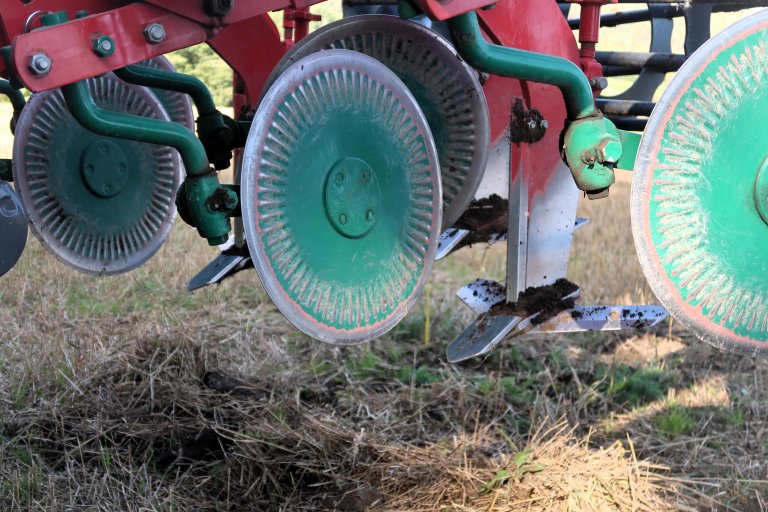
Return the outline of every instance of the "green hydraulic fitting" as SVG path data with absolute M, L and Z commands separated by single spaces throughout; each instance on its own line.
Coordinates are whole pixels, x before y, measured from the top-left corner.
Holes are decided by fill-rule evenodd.
M 80 124 L 91 131 L 101 135 L 173 147 L 179 151 L 187 173 L 185 181 L 186 205 L 190 214 L 188 222 L 196 228 L 201 236 L 207 239 L 210 245 L 219 245 L 227 240 L 230 226 L 228 213 L 210 207 L 211 198 L 220 187 L 216 173 L 210 166 L 202 143 L 184 126 L 171 122 L 119 113 L 103 110 L 96 105 L 85 82 L 77 82 L 62 87 L 63 96 L 71 113 Z
M 101 57 L 105 57 L 109 56 L 113 54 L 115 50 L 115 41 L 108 35 L 101 35 L 92 38 L 92 49 L 97 55 Z
M 560 57 L 492 44 L 485 41 L 481 32 L 476 13 L 472 11 L 450 19 L 449 23 L 459 55 L 476 69 L 488 73 L 558 86 L 563 91 L 569 119 L 574 120 L 592 116 L 597 113 L 594 103 L 592 89 L 586 77 L 579 67 L 569 60 Z
M 607 196 L 609 187 L 615 182 L 614 170 L 622 155 L 622 146 L 618 131 L 613 123 L 601 115 L 576 120 L 569 125 L 565 133 L 563 155 L 573 175 L 575 182 L 580 189 L 585 191 L 590 199 L 597 199 Z

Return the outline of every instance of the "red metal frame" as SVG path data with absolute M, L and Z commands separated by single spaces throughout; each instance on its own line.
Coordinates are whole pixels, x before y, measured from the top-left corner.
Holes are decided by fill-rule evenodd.
M 420 9 L 432 19 L 441 20 L 445 20 L 458 15 L 474 10 L 489 6 L 496 3 L 496 0 L 465 0 L 461 1 L 445 0 L 416 0 Z
M 600 18 L 602 5 L 613 3 L 617 3 L 619 0 L 567 0 L 571 3 L 578 3 L 581 7 L 579 29 L 578 33 L 580 46 L 579 55 L 579 63 L 581 67 L 588 79 L 598 78 L 603 76 L 602 67 L 596 60 L 596 46 L 599 40 Z M 601 88 L 594 86 L 598 83 L 593 81 L 593 89 L 599 95 Z
M 549 125 L 543 139 L 531 145 L 523 144 L 513 147 L 510 165 L 510 172 L 513 178 L 521 171 L 529 173 L 528 180 L 529 200 L 531 205 L 537 195 L 544 191 L 562 162 L 560 155 L 560 137 L 567 114 L 562 94 L 555 86 L 533 83 L 495 76 L 490 76 L 484 85 L 491 121 L 492 146 L 508 135 L 508 129 L 513 105 L 518 98 L 524 99 L 527 107 L 539 110 Z M 482 28 L 491 42 L 507 46 L 564 57 L 575 63 L 579 63 L 579 51 L 572 33 L 556 2 L 543 2 L 539 0 L 508 0 L 497 3 L 493 9 L 478 11 Z
M 92 15 L 60 25 L 24 33 L 24 25 L 29 16 L 36 10 L 51 11 L 61 10 L 62 0 L 39 0 L 28 5 L 20 4 L 15 0 L 0 0 L 3 45 L 11 44 L 11 62 L 20 81 L 34 93 L 55 88 L 182 48 L 210 40 L 223 31 L 235 32 L 249 42 L 268 42 L 267 48 L 227 45 L 223 56 L 228 62 L 243 61 L 234 53 L 243 53 L 253 58 L 263 51 L 272 52 L 272 44 L 275 34 L 271 27 L 254 38 L 247 33 L 248 22 L 254 31 L 262 30 L 269 10 L 291 8 L 297 11 L 298 30 L 294 40 L 302 36 L 311 17 L 306 11 L 308 6 L 321 0 L 260 0 L 256 2 L 237 2 L 233 10 L 224 18 L 210 18 L 202 8 L 202 3 L 183 0 L 153 0 L 149 2 L 129 2 L 118 0 L 73 0 L 66 3 L 67 13 L 71 18 L 77 10 L 88 10 Z M 32 54 L 45 52 L 54 63 L 46 76 L 37 76 L 26 66 Z M 92 39 L 101 35 L 108 35 L 116 41 L 115 53 L 107 57 L 99 57 L 92 49 Z M 167 38 L 159 44 L 150 44 L 144 39 L 143 30 L 148 23 L 161 23 L 166 30 Z M 243 68 L 236 70 L 242 75 L 254 74 Z M 273 58 L 265 57 L 264 62 L 271 62 Z M 222 39 L 232 40 L 233 36 L 228 35 Z M 0 73 L 5 71 L 3 63 L 0 67 Z M 283 55 L 282 49 L 275 55 Z

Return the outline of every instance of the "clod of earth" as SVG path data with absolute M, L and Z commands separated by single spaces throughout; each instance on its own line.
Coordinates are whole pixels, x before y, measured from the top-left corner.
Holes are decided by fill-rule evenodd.
M 471 246 L 476 243 L 483 243 L 488 242 L 491 235 L 505 235 L 508 230 L 508 219 L 509 211 L 508 200 L 494 194 L 488 197 L 474 200 L 453 227 L 468 230 L 469 234 L 458 244 L 457 248 Z
M 564 298 L 578 290 L 578 286 L 562 277 L 552 285 L 540 287 L 530 287 L 520 294 L 517 302 L 513 303 L 508 302 L 496 305 L 490 311 L 491 316 L 502 315 L 526 317 L 539 313 L 530 323 L 538 325 L 544 322 L 561 311 L 572 308 L 575 304 L 575 298 Z

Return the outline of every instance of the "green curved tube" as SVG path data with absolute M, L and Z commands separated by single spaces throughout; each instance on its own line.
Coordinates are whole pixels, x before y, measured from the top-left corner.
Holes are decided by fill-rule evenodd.
M 9 81 L 5 80 L 0 80 L 0 94 L 6 95 L 9 99 L 13 107 L 14 115 L 18 115 L 26 104 L 25 99 L 21 91 L 12 87 Z
M 98 107 L 93 100 L 85 82 L 77 82 L 62 87 L 63 95 L 71 113 L 80 124 L 95 133 L 102 135 L 173 147 L 179 151 L 188 176 L 196 176 L 210 173 L 210 167 L 203 144 L 184 126 L 166 121 L 107 111 Z
M 562 90 L 567 108 L 569 119 L 574 120 L 592 116 L 597 112 L 591 88 L 585 75 L 577 65 L 564 58 L 497 45 L 486 42 L 482 35 L 475 12 L 469 12 L 449 20 L 455 44 L 461 57 L 478 70 L 498 75 L 529 81 L 555 85 Z
M 216 107 L 210 92 L 203 82 L 192 76 L 180 73 L 174 73 L 138 65 L 130 65 L 113 71 L 124 82 L 187 94 L 192 98 L 200 116 L 216 113 Z

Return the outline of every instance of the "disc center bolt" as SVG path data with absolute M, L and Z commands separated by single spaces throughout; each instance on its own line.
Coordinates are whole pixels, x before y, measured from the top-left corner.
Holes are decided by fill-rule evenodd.
M 326 215 L 330 223 L 337 232 L 348 238 L 360 238 L 369 233 L 376 223 L 376 213 L 380 206 L 380 191 L 377 177 L 375 173 L 367 163 L 362 160 L 354 158 L 344 158 L 336 163 L 328 173 L 325 186 L 325 205 Z
M 81 175 L 84 183 L 89 191 L 98 197 L 105 198 L 113 197 L 122 191 L 128 181 L 128 163 L 125 153 L 118 145 L 108 140 L 97 140 L 89 145 L 83 153 L 81 159 Z

